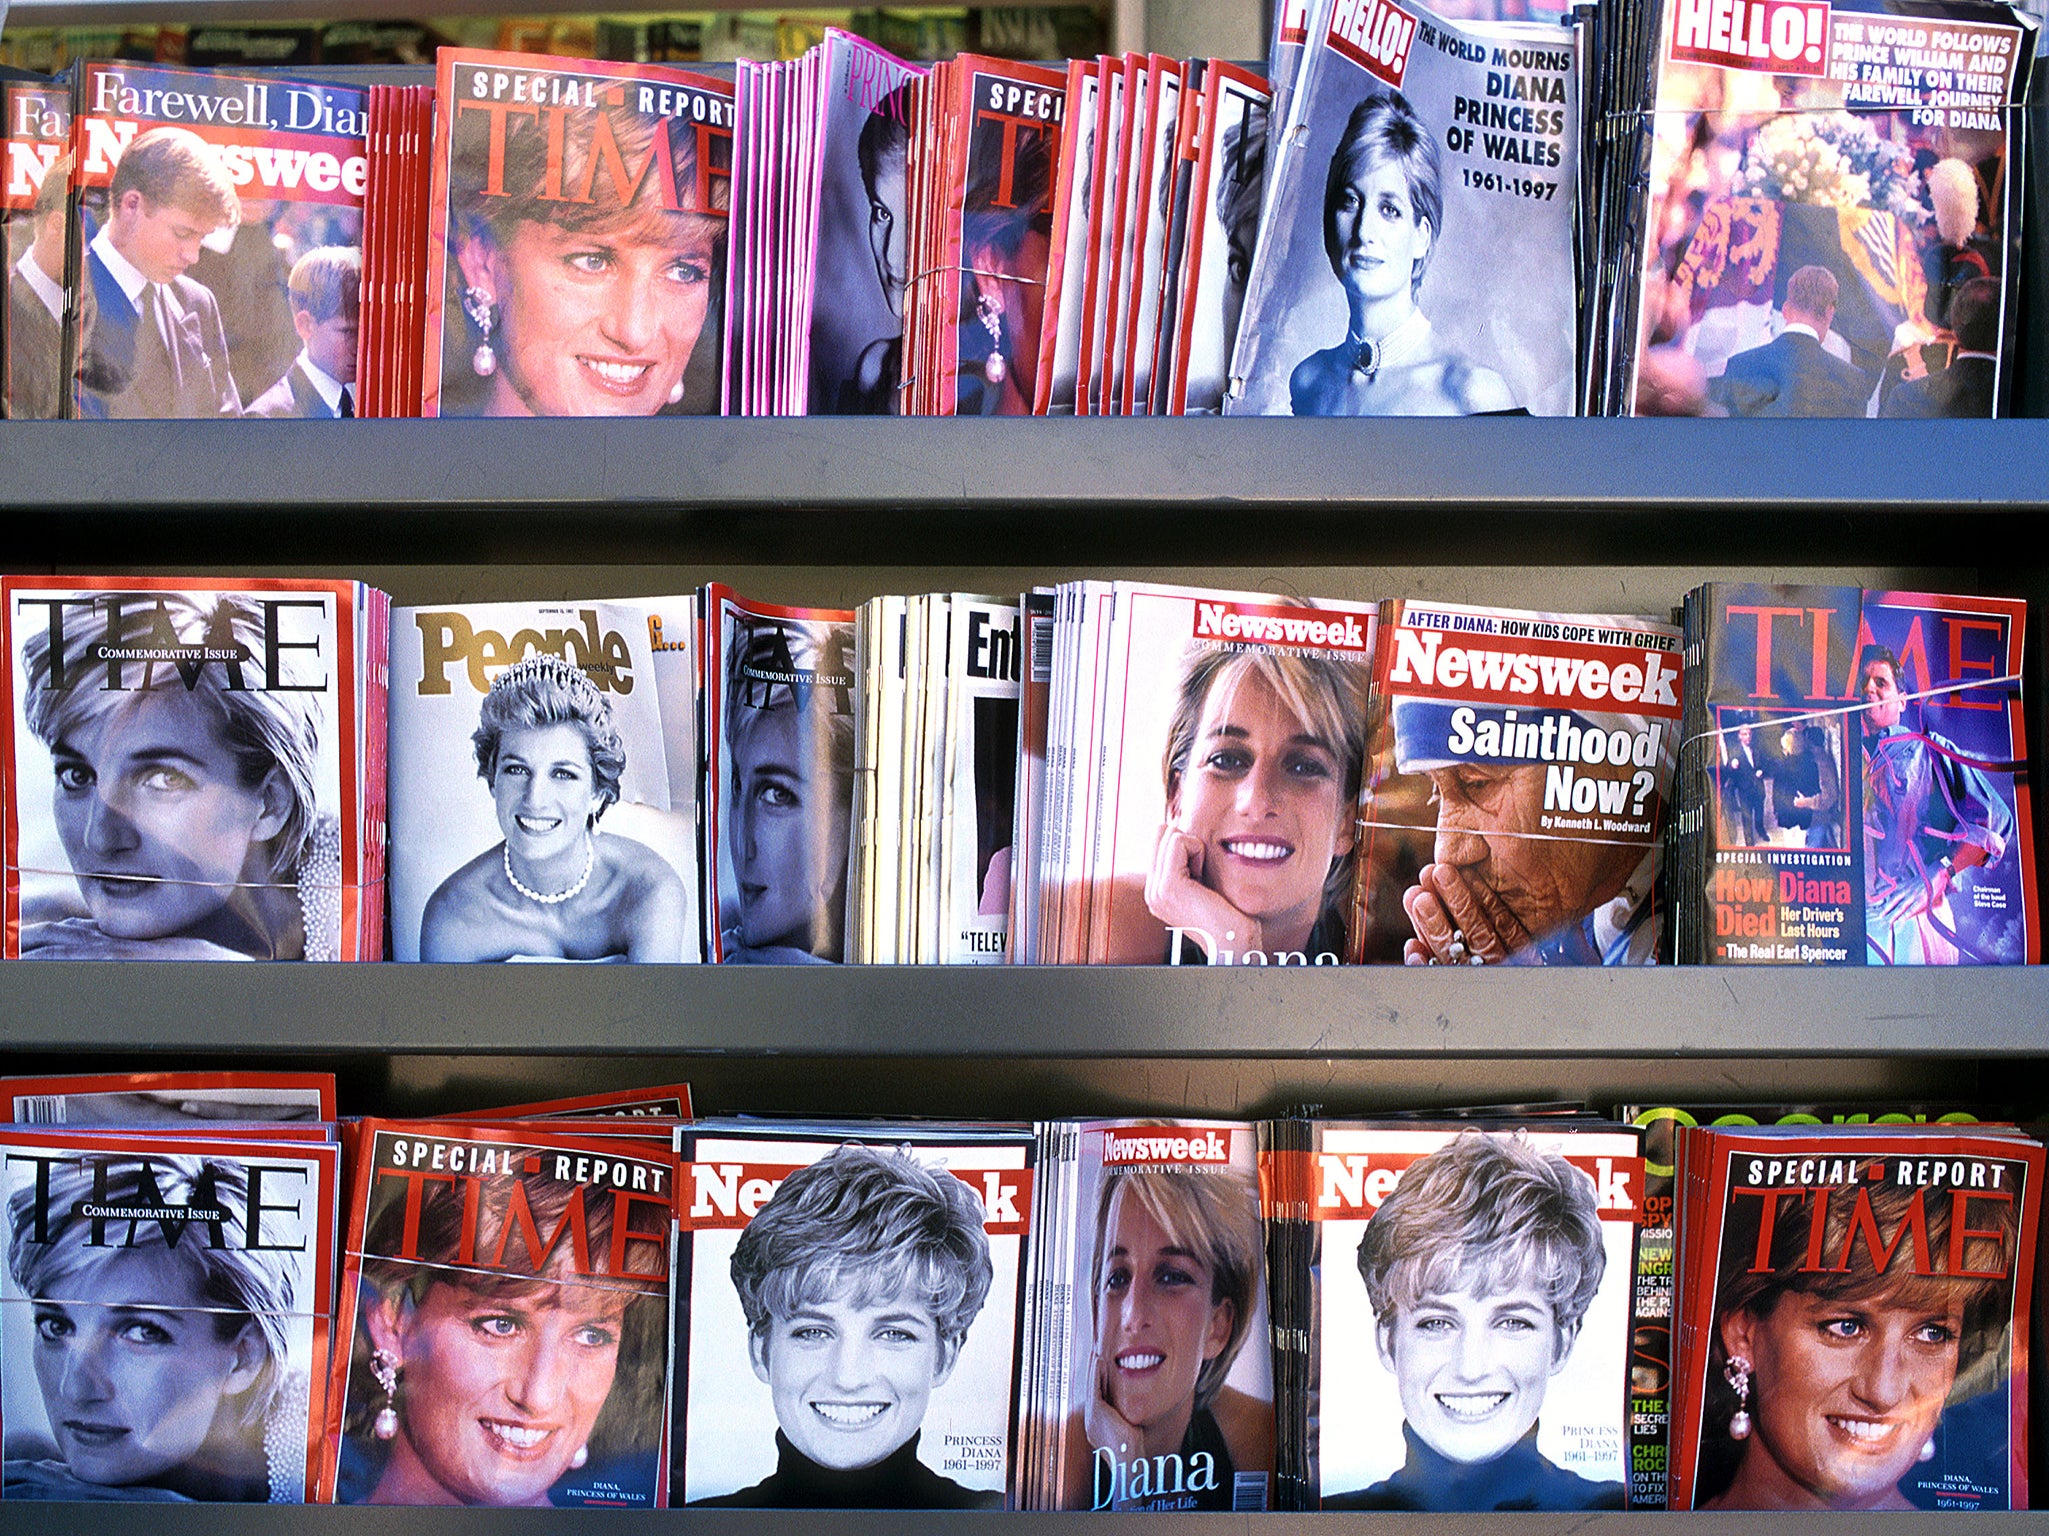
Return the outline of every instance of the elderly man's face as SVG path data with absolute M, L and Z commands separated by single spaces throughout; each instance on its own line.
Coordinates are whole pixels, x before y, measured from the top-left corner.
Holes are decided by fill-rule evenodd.
M 1500 766 L 1466 763 L 1429 771 L 1438 812 L 1434 859 L 1455 867 L 1467 881 L 1489 885 L 1536 940 L 1564 930 L 1619 893 L 1643 851 L 1632 843 L 1573 839 L 1546 831 L 1542 824 L 1545 768 L 1540 764 Z

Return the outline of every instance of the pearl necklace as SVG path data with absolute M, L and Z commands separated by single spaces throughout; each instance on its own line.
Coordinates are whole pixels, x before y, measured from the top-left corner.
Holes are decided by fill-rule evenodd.
M 579 894 L 587 885 L 594 870 L 595 858 L 595 838 L 590 836 L 587 840 L 586 864 L 580 877 L 569 887 L 556 894 L 545 894 L 527 886 L 514 874 L 510 858 L 509 842 L 502 847 L 502 859 L 505 875 L 513 887 L 520 895 L 537 904 L 549 906 L 565 902 Z
M 1398 363 L 1418 350 L 1427 339 L 1431 329 L 1429 321 L 1420 310 L 1412 309 L 1407 317 L 1382 338 L 1362 338 L 1357 342 L 1352 371 L 1371 382 L 1382 368 Z

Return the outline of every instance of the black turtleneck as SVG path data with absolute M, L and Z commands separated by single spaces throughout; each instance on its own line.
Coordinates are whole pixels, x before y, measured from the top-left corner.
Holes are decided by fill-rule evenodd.
M 1446 1512 L 1607 1509 L 1624 1508 L 1624 1486 L 1618 1482 L 1595 1482 L 1553 1465 L 1538 1452 L 1536 1426 L 1503 1453 L 1485 1462 L 1463 1463 L 1447 1459 L 1419 1439 L 1407 1422 L 1403 1424 L 1407 1460 L 1395 1474 L 1368 1488 L 1322 1499 L 1323 1510 L 1412 1510 Z
M 779 1429 L 776 1436 L 777 1471 L 757 1484 L 728 1495 L 691 1501 L 691 1507 L 818 1509 L 941 1509 L 1000 1508 L 1004 1499 L 1000 1492 L 970 1489 L 929 1469 L 916 1457 L 919 1435 L 914 1433 L 902 1446 L 878 1463 L 859 1469 L 837 1470 L 824 1467 L 802 1454 Z

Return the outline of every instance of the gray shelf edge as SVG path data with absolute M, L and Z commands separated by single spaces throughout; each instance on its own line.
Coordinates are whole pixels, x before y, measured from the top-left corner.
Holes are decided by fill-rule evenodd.
M 2043 1515 L 2026 1513 L 1690 1513 L 1677 1517 L 1660 1511 L 1455 1514 L 1193 1514 L 962 1512 L 595 1511 L 484 1509 L 425 1509 L 74 1503 L 0 1506 L 0 1532 L 32 1529 L 40 1536 L 125 1536 L 146 1531 L 152 1536 L 486 1536 L 629 1536 L 633 1533 L 690 1530 L 710 1536 L 992 1536 L 1024 1536 L 1038 1526 L 1043 1536 L 1165 1536 L 1332 1536 L 1341 1531 L 1379 1536 L 1459 1536 L 1476 1531 L 1502 1536 L 1648 1536 L 1682 1529 L 1710 1536 L 1787 1536 L 1797 1519 L 1800 1536 L 1916 1536 L 1969 1529 L 1990 1536 L 2014 1536 L 2043 1529 Z
M 1264 507 L 1350 511 L 1379 506 L 1541 507 L 1568 518 L 1713 505 L 1822 512 L 2011 513 L 2049 508 L 2049 421 L 1838 422 L 1555 419 L 1373 420 L 701 418 L 489 421 L 0 422 L 0 483 L 14 512 L 186 511 L 219 521 L 292 507 L 296 518 L 381 508 L 548 512 L 570 508 L 632 528 L 655 510 L 905 509 L 948 513 Z
M 2049 1055 L 2049 968 L 1897 971 L 1793 967 L 1594 969 L 959 967 L 516 967 L 420 965 L 209 965 L 200 963 L 8 962 L 0 966 L 0 1051 L 318 1054 L 358 1053 L 1034 1057 L 1684 1058 L 1821 1056 L 2014 1058 Z

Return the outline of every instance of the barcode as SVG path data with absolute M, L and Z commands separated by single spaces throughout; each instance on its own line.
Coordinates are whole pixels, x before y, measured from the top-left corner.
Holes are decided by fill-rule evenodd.
M 1030 680 L 1034 683 L 1050 681 L 1054 641 L 1054 620 L 1049 616 L 1033 616 L 1031 620 L 1031 645 Z
M 1231 1512 L 1257 1512 L 1266 1510 L 1268 1506 L 1267 1475 L 1263 1472 L 1234 1472 Z
M 66 1098 L 60 1095 L 29 1095 L 16 1098 L 14 1102 L 14 1123 L 37 1125 L 66 1123 Z

